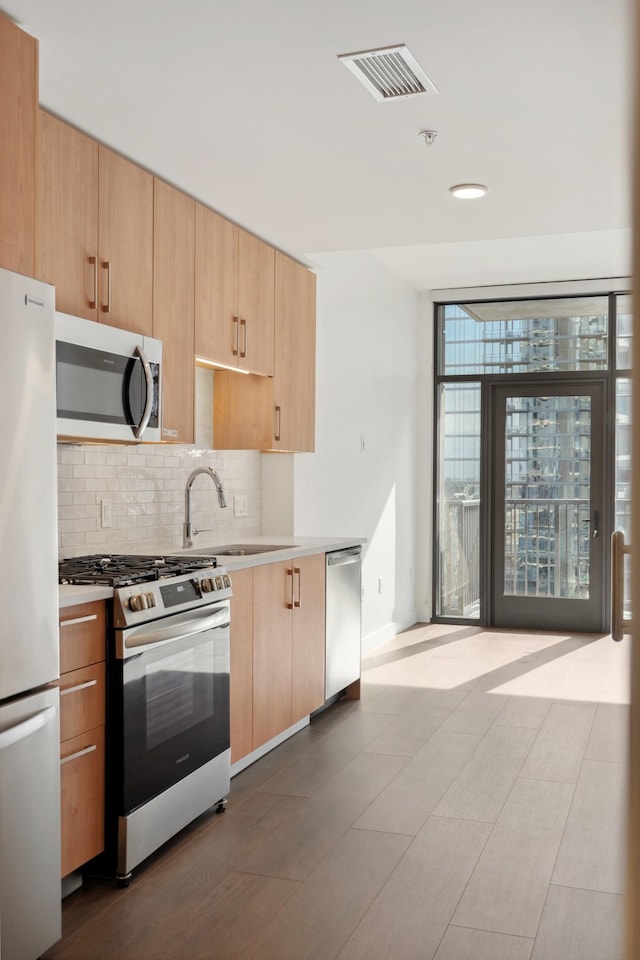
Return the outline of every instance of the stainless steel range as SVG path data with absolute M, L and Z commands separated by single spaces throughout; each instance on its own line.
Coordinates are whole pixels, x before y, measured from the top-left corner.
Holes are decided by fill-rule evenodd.
M 231 582 L 227 570 L 216 566 L 215 557 L 172 556 L 158 557 L 96 555 L 61 562 L 59 570 L 61 583 L 102 583 L 114 586 L 107 647 L 107 701 L 105 854 L 94 864 L 95 872 L 115 877 L 123 885 L 129 882 L 132 869 L 206 809 L 221 804 L 230 786 L 229 695 L 229 663 Z

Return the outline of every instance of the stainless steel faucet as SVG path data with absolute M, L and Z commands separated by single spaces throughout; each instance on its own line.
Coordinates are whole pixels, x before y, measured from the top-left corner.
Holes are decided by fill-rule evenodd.
M 185 520 L 183 526 L 183 548 L 189 547 L 193 547 L 193 536 L 202 531 L 198 531 L 193 527 L 191 517 L 191 491 L 194 480 L 200 474 L 205 474 L 211 477 L 215 486 L 217 493 L 219 505 L 223 508 L 227 506 L 223 485 L 221 480 L 216 471 L 209 467 L 200 467 L 192 471 L 187 480 L 185 490 Z

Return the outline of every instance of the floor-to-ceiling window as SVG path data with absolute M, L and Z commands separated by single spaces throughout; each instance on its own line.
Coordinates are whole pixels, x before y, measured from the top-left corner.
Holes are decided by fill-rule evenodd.
M 572 623 L 584 629 L 603 629 L 610 533 L 614 527 L 622 528 L 628 512 L 630 381 L 630 297 L 621 293 L 540 299 L 445 303 L 436 307 L 436 402 L 434 615 L 439 618 L 514 625 L 549 626 Z M 617 425 L 615 448 L 612 426 Z

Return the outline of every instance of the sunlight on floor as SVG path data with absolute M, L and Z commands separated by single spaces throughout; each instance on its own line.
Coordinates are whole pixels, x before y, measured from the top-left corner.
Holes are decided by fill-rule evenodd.
M 504 631 L 456 625 L 426 624 L 413 627 L 363 657 L 363 683 L 366 697 L 366 686 L 381 683 L 413 688 L 450 690 L 466 683 L 485 692 L 505 696 L 550 698 L 560 700 L 629 704 L 630 642 L 614 643 L 609 635 Z

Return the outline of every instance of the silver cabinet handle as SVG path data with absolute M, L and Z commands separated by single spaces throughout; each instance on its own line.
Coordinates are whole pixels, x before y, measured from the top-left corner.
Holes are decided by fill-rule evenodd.
M 97 679 L 92 679 L 85 682 L 72 686 L 60 689 L 60 696 L 63 696 L 83 690 L 97 685 Z
M 148 425 L 151 414 L 153 403 L 153 376 L 150 364 L 146 355 L 142 347 L 136 345 L 134 353 L 141 360 L 146 382 L 146 398 L 145 407 L 140 422 L 133 432 L 136 439 L 140 439 Z
M 52 705 L 0 733 L 0 750 L 10 746 L 24 739 L 46 726 L 55 715 L 56 711 Z
M 60 759 L 60 764 L 63 765 L 64 764 L 80 758 L 88 754 L 93 752 L 97 750 L 97 745 L 93 744 L 77 752 L 65 757 Z
M 281 437 L 281 409 L 280 405 L 275 405 L 275 418 L 277 425 L 274 429 L 274 437 L 275 441 L 280 441 Z
M 97 616 L 98 615 L 94 614 L 81 617 L 64 620 L 59 620 L 59 626 L 62 627 L 79 624 L 81 623 L 85 623 L 97 620 Z
M 233 338 L 234 344 L 232 351 L 233 356 L 238 356 L 239 350 L 239 317 L 234 315 L 233 320 L 234 334 Z
M 240 325 L 243 329 L 243 347 L 240 352 L 240 357 L 245 359 L 247 351 L 247 328 L 246 319 L 242 318 L 240 321 Z
M 629 633 L 633 621 L 624 618 L 624 556 L 630 554 L 631 550 L 630 546 L 624 544 L 624 534 L 620 531 L 616 531 L 612 534 L 611 547 L 611 631 L 612 639 L 617 642 L 621 641 L 625 633 Z
M 102 268 L 107 271 L 107 303 L 104 305 L 102 305 L 102 312 L 109 313 L 111 309 L 111 261 L 102 261 Z
M 98 261 L 96 256 L 92 256 L 88 258 L 89 262 L 93 267 L 94 282 L 93 299 L 88 301 L 90 309 L 95 309 L 97 304 L 98 294 Z

